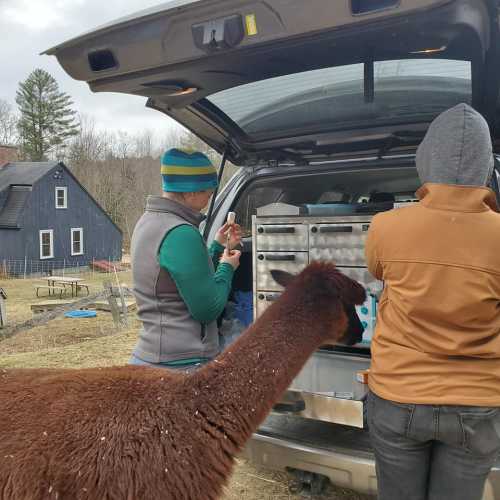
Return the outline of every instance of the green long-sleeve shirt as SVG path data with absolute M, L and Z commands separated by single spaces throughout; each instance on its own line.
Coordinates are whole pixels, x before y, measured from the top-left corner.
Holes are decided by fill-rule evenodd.
M 159 253 L 159 260 L 160 266 L 166 269 L 174 281 L 193 318 L 202 323 L 206 324 L 215 320 L 222 313 L 227 302 L 231 287 L 234 270 L 230 264 L 226 263 L 219 264 L 219 259 L 225 247 L 214 241 L 207 250 L 202 237 L 197 229 L 189 225 L 181 225 L 170 231 L 163 241 Z M 215 274 L 209 265 L 207 251 L 211 258 L 216 269 Z

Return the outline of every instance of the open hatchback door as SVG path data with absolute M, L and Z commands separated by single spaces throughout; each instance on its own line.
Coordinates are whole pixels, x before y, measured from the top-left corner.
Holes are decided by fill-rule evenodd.
M 235 164 L 250 165 L 265 162 L 288 162 L 299 165 L 347 156 L 413 152 L 432 119 L 442 111 L 460 102 L 470 103 L 486 117 L 499 149 L 498 96 L 500 72 L 498 0 L 241 0 L 180 0 L 167 3 L 109 24 L 50 49 L 45 54 L 55 55 L 70 77 L 87 82 L 94 92 L 120 92 L 148 97 L 147 105 L 174 118 Z

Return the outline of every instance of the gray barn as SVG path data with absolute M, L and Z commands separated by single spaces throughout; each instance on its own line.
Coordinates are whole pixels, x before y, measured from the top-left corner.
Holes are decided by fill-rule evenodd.
M 94 260 L 120 260 L 122 251 L 122 233 L 110 218 L 71 173 L 62 162 L 12 162 L 0 167 L 0 271 L 8 265 L 12 269 L 12 262 L 26 262 L 27 273 L 60 268 L 63 264 L 67 267 L 88 265 Z

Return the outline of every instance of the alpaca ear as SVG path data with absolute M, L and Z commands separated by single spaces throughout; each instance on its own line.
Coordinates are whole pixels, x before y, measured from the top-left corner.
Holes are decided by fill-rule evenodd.
M 277 283 L 285 288 L 294 280 L 296 276 L 290 273 L 280 270 L 271 270 L 270 272 L 273 278 Z

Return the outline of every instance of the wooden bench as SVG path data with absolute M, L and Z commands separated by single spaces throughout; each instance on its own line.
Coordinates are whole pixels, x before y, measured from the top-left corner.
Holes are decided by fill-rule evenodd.
M 45 303 L 40 302 L 35 304 L 30 304 L 30 308 L 33 314 L 37 314 L 44 313 L 50 311 L 59 307 L 66 306 L 72 303 L 65 300 L 55 299 L 55 300 Z
M 87 284 L 83 283 L 79 283 L 75 286 L 77 286 L 76 293 L 76 295 L 78 295 L 78 291 L 83 288 L 85 288 L 87 293 L 87 297 L 89 294 L 89 286 Z
M 34 286 L 36 290 L 36 296 L 39 297 L 39 290 L 42 289 L 47 289 L 49 293 L 49 297 L 51 295 L 51 291 L 52 291 L 54 296 L 57 291 L 59 294 L 59 296 L 62 300 L 62 294 L 66 292 L 66 288 L 64 287 L 49 285 L 34 285 Z
M 30 309 L 34 315 L 51 311 L 58 308 L 67 306 L 72 304 L 73 302 L 66 299 L 60 300 L 61 299 L 56 299 L 50 302 L 41 302 L 30 305 Z M 83 310 L 94 309 L 94 304 L 90 304 L 85 306 L 76 308 L 75 310 Z

